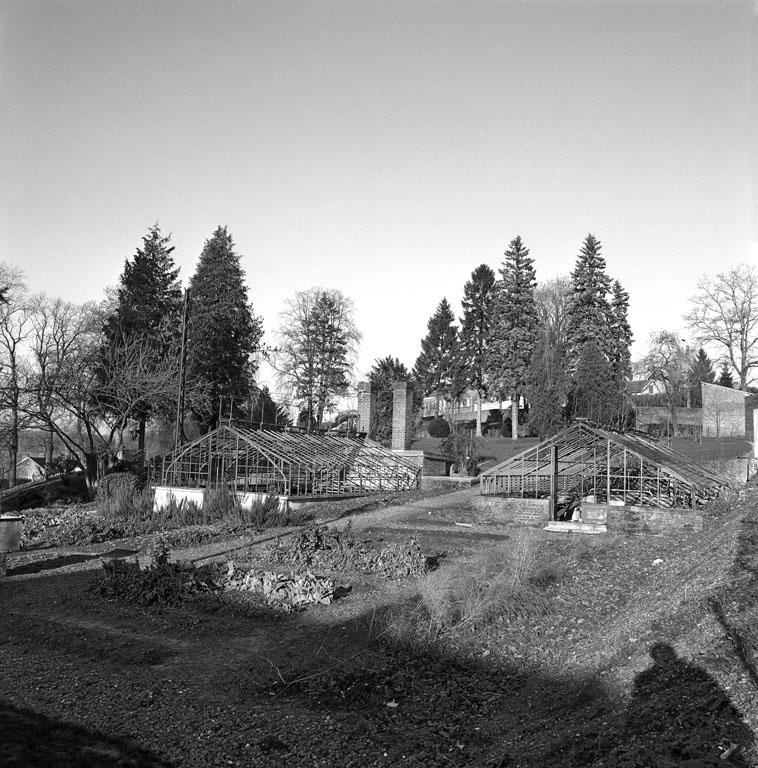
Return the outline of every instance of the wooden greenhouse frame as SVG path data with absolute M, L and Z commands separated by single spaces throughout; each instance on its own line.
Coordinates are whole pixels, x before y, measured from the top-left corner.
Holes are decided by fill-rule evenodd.
M 711 501 L 730 481 L 670 448 L 635 434 L 621 434 L 579 422 L 547 440 L 485 471 L 481 477 L 481 494 L 531 498 L 552 498 L 554 514 L 563 501 L 576 498 L 603 504 L 675 508 L 693 508 Z
M 292 497 L 353 496 L 377 492 L 416 489 L 419 484 L 420 468 L 367 438 L 327 432 L 306 432 L 295 428 L 259 429 L 245 423 L 231 422 L 214 430 L 165 459 L 162 472 L 162 485 L 177 488 L 211 488 L 223 486 L 237 492 L 260 492 Z

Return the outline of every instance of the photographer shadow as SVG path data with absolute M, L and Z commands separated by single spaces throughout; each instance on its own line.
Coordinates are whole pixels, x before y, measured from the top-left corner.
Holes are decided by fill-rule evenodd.
M 740 712 L 732 703 L 727 694 L 705 670 L 681 659 L 670 645 L 659 642 L 650 647 L 652 666 L 637 675 L 633 694 L 628 706 L 621 750 L 625 759 L 633 758 L 636 764 L 656 766 L 748 766 L 744 755 L 752 747 L 753 737 Z

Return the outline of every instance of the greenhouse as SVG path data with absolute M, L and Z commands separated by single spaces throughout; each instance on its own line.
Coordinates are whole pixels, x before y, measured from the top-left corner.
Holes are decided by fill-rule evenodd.
M 309 432 L 290 427 L 279 429 L 258 429 L 247 423 L 231 422 L 214 430 L 192 443 L 181 448 L 163 462 L 161 485 L 168 488 L 201 489 L 224 487 L 239 493 L 268 493 L 283 497 L 313 498 L 318 497 L 352 496 L 385 491 L 400 491 L 418 488 L 420 469 L 368 438 L 333 432 Z
M 485 471 L 481 478 L 481 494 L 509 497 L 553 499 L 553 515 L 573 501 L 584 501 L 599 504 L 669 508 L 676 509 L 700 507 L 716 497 L 722 488 L 729 484 L 725 478 L 668 447 L 636 434 L 621 434 L 579 422 L 551 438 Z

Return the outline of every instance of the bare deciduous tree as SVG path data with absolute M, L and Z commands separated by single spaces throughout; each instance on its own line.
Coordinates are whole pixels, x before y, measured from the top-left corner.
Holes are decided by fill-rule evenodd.
M 8 486 L 13 487 L 16 482 L 16 472 L 18 457 L 19 433 L 24 424 L 22 408 L 24 368 L 23 346 L 25 341 L 31 333 L 32 308 L 21 271 L 7 264 L 0 264 L 0 407 L 2 414 L 0 418 L 0 438 L 7 448 L 9 463 Z
M 713 344 L 719 346 L 740 378 L 740 389 L 746 391 L 751 369 L 758 367 L 758 276 L 754 267 L 746 264 L 741 264 L 729 270 L 718 274 L 713 278 L 705 276 L 698 283 L 699 293 L 690 299 L 694 308 L 684 317 L 699 342 L 704 345 Z
M 303 411 L 307 414 L 308 424 L 318 426 L 322 424 L 325 412 L 334 405 L 334 397 L 346 393 L 360 335 L 355 325 L 352 301 L 339 291 L 313 288 L 306 291 L 297 292 L 293 298 L 287 301 L 286 308 L 281 314 L 280 341 L 274 364 L 281 384 L 291 392 Z
M 664 389 L 667 405 L 670 413 L 673 432 L 676 436 L 677 423 L 676 418 L 676 407 L 687 384 L 689 360 L 686 351 L 682 346 L 678 335 L 669 331 L 660 331 L 651 334 L 649 352 L 639 364 L 648 380 L 660 383 Z
M 93 492 L 97 481 L 99 460 L 114 453 L 122 443 L 124 431 L 137 403 L 148 396 L 156 400 L 174 398 L 178 356 L 167 356 L 152 348 L 148 340 L 136 339 L 104 352 L 102 342 L 103 310 L 95 304 L 75 305 L 60 300 L 39 297 L 33 323 L 32 352 L 34 367 L 28 384 L 31 396 L 30 413 L 50 433 L 56 435 L 79 462 L 84 471 L 88 489 Z

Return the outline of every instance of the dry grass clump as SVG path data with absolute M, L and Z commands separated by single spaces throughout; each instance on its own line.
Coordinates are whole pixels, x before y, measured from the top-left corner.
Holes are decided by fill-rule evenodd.
M 418 581 L 418 599 L 413 603 L 390 613 L 385 622 L 384 636 L 395 644 L 416 645 L 434 642 L 444 637 L 469 633 L 496 622 L 506 623 L 519 619 L 544 613 L 547 604 L 540 590 L 541 586 L 558 578 L 539 566 L 537 538 L 529 531 L 520 531 L 513 539 L 480 552 L 471 558 L 434 571 Z

